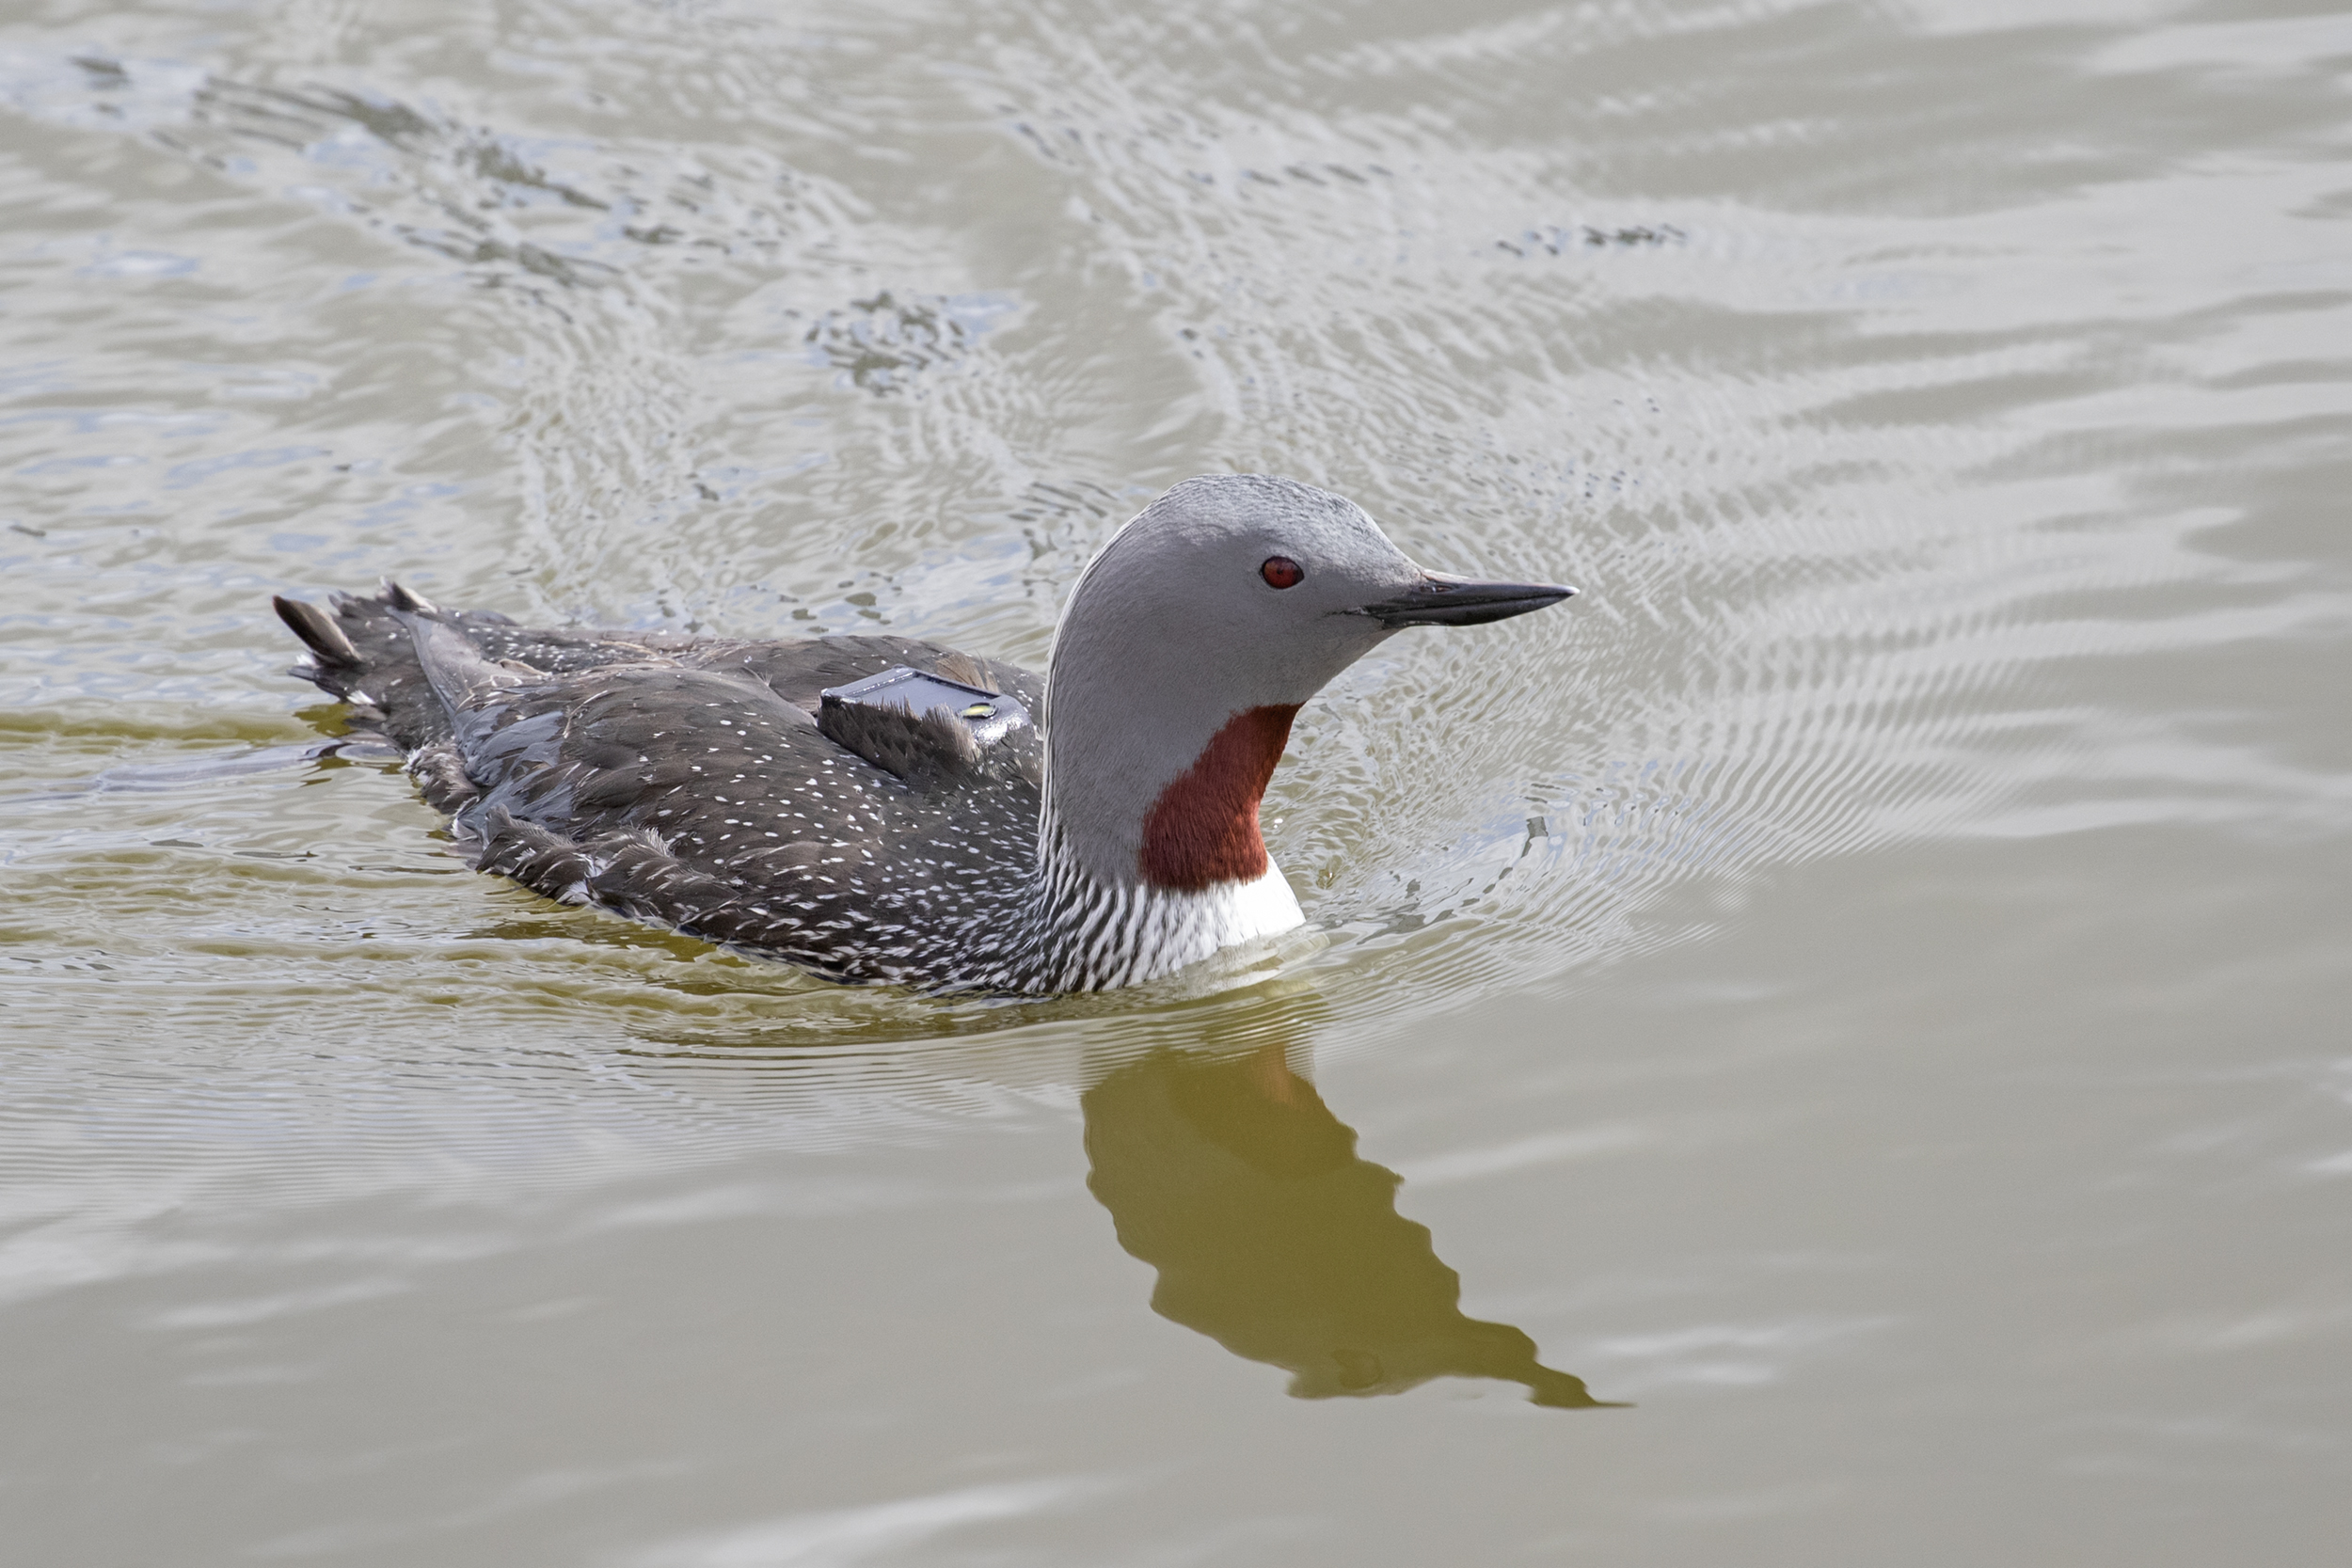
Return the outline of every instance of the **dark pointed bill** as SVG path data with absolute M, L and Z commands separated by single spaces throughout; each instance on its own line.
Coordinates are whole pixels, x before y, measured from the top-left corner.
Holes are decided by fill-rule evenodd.
M 1540 610 L 1574 594 L 1576 588 L 1561 585 L 1471 581 L 1450 574 L 1428 573 L 1423 581 L 1392 598 L 1367 605 L 1356 612 L 1373 617 L 1391 629 L 1418 625 L 1475 626 Z

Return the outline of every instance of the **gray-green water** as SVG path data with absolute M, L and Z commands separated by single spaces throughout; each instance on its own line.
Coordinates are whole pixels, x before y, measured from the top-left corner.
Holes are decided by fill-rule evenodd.
M 2344 1024 L 2352 866 L 2352 20 L 2311 7 L 2146 2 L 1248 6 L 24 1 L 0 27 L 0 1540 L 11 1563 L 685 1564 L 2336 1563 L 2352 1517 L 2352 1052 Z M 1284 471 L 1351 494 L 1424 561 L 1583 584 L 1570 607 L 1498 627 L 1399 639 L 1304 713 L 1265 816 L 1311 926 L 1275 958 L 1134 993 L 1009 1007 L 832 990 L 468 874 L 397 771 L 302 756 L 333 717 L 295 682 L 265 599 L 403 577 L 444 603 L 756 634 L 884 626 L 1037 662 L 1064 585 L 1115 524 L 1171 480 L 1223 467 Z

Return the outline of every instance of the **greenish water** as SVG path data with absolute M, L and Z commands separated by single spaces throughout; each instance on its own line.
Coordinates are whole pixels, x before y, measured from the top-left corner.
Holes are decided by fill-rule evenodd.
M 2311 8 L 2165 4 L 1357 5 L 53 4 L 0 17 L 0 1538 L 26 1563 L 625 1564 L 2335 1563 L 2352 1494 L 2351 920 L 2352 21 Z M 1398 638 L 1303 712 L 1263 814 L 1311 924 L 1275 955 L 1128 993 L 1010 1006 L 837 990 L 473 877 L 395 768 L 309 753 L 333 729 L 266 602 L 400 576 L 444 604 L 766 636 L 885 627 L 1039 664 L 1062 590 L 1118 523 L 1174 479 L 1225 467 L 1285 472 L 1351 495 L 1425 562 L 1584 587 L 1567 608 L 1478 631 Z

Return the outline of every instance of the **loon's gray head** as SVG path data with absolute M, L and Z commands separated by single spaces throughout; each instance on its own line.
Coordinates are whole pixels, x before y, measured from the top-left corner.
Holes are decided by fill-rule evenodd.
M 1196 894 L 1264 877 L 1269 864 L 1257 825 L 1257 805 L 1299 707 L 1346 667 L 1408 625 L 1476 625 L 1541 609 L 1575 592 L 1560 585 L 1473 582 L 1416 566 L 1354 502 L 1294 481 L 1253 474 L 1188 479 L 1164 494 L 1120 530 L 1082 573 L 1057 629 L 1048 673 L 1046 789 L 1056 852 L 1069 854 L 1096 883 Z

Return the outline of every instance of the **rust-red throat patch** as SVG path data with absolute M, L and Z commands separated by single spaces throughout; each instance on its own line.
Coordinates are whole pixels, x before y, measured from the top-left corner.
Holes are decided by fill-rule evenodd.
M 1191 768 L 1163 789 L 1145 818 L 1137 868 L 1144 881 L 1170 891 L 1200 892 L 1219 882 L 1256 879 L 1270 864 L 1259 830 L 1257 807 L 1284 748 L 1298 705 L 1271 705 L 1237 712 L 1217 731 Z

